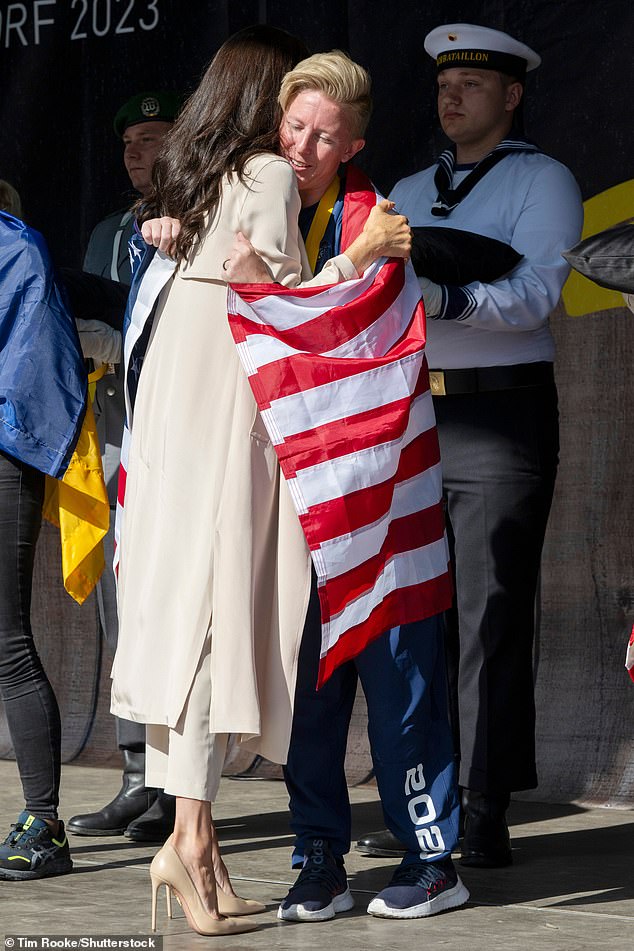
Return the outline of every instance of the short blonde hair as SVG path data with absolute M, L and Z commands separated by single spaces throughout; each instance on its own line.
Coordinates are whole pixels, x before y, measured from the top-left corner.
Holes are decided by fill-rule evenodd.
M 16 217 L 21 217 L 22 213 L 22 207 L 20 197 L 16 189 L 11 184 L 4 180 L 0 180 L 0 209 Z
M 341 105 L 347 113 L 354 139 L 363 137 L 372 113 L 371 80 L 368 72 L 339 49 L 326 53 L 315 54 L 299 62 L 296 67 L 286 74 L 282 82 L 278 99 L 284 113 L 299 93 L 308 90 L 316 90 L 321 92 L 332 101 Z

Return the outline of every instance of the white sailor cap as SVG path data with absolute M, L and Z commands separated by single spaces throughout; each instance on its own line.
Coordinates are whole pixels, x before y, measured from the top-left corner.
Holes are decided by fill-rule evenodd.
M 426 36 L 424 46 L 427 53 L 435 59 L 439 72 L 445 69 L 455 67 L 467 67 L 500 71 L 522 79 L 526 72 L 538 67 L 541 62 L 541 57 L 529 47 L 503 32 L 473 24 L 458 23 L 437 27 Z

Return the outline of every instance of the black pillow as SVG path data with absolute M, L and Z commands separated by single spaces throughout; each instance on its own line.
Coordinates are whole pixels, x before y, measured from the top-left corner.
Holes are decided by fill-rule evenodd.
M 439 284 L 465 285 L 475 281 L 490 282 L 496 280 L 513 269 L 523 256 L 508 244 L 476 233 L 443 227 L 428 226 L 424 227 L 412 227 L 413 238 L 411 258 L 416 274 Z
M 104 277 L 72 268 L 60 267 L 57 272 L 67 294 L 71 312 L 76 317 L 83 319 L 97 319 L 103 321 L 116 330 L 122 331 L 124 317 L 129 290 L 128 286 Z
M 563 256 L 573 268 L 586 277 L 603 287 L 626 293 L 634 293 L 634 221 L 627 221 L 582 240 L 570 250 L 563 252 Z

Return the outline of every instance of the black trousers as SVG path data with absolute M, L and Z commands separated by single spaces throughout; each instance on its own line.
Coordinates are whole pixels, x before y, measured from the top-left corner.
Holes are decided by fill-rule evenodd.
M 490 793 L 536 787 L 535 716 L 532 655 L 535 620 L 535 601 L 542 547 L 554 488 L 559 452 L 557 394 L 554 383 L 538 386 L 435 398 L 456 594 L 454 608 L 446 617 L 446 639 L 451 711 L 455 745 L 460 757 L 459 785 Z
M 60 716 L 56 698 L 42 665 L 34 642 L 30 620 L 31 598 L 35 550 L 41 524 L 45 475 L 0 452 L 0 695 L 4 702 L 9 730 L 15 753 L 27 810 L 39 818 L 57 818 L 61 755 L 61 731 Z

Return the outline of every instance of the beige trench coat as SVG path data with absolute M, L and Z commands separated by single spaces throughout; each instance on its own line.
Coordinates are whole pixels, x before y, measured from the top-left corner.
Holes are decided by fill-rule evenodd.
M 162 294 L 138 389 L 128 471 L 119 574 L 119 643 L 113 666 L 112 712 L 122 718 L 174 727 L 186 701 L 207 633 L 211 626 L 210 732 L 239 734 L 242 743 L 275 762 L 285 762 L 290 736 L 298 651 L 310 589 L 310 556 L 296 513 L 237 354 L 228 323 L 222 263 L 228 256 L 237 230 L 244 232 L 263 256 L 277 281 L 293 286 L 309 272 L 297 224 L 300 204 L 292 168 L 277 156 L 262 154 L 250 162 L 248 187 L 234 180 L 223 185 L 221 205 L 189 267 L 180 268 Z M 357 276 L 349 260 L 343 255 L 334 259 L 313 283 L 328 283 Z

